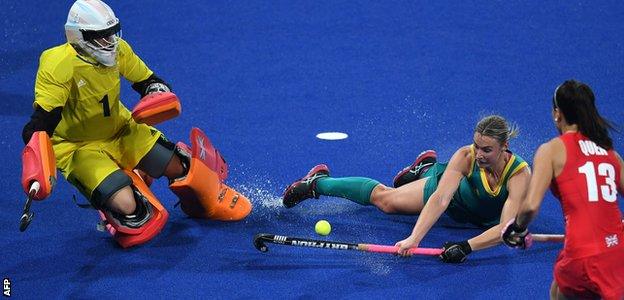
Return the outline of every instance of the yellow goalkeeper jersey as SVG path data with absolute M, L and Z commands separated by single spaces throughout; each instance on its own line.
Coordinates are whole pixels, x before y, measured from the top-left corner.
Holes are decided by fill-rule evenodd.
M 131 117 L 129 110 L 120 101 L 120 75 L 132 82 L 137 82 L 145 80 L 153 73 L 135 53 L 127 42 L 120 39 L 118 47 L 117 65 L 113 67 L 96 66 L 84 60 L 78 54 L 72 46 L 68 43 L 45 50 L 41 56 L 35 84 L 35 94 L 34 107 L 38 106 L 48 111 L 58 107 L 63 107 L 61 120 L 54 133 L 56 137 L 66 141 L 77 142 L 109 139 L 115 136 Z

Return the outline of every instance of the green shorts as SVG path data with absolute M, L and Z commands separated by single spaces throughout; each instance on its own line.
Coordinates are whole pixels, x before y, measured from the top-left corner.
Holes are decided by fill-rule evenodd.
M 162 135 L 156 128 L 143 124 L 138 124 L 131 119 L 115 136 L 110 139 L 78 142 L 72 142 L 53 136 L 53 149 L 55 154 L 57 167 L 68 181 L 77 188 L 87 199 L 91 199 L 94 191 L 109 175 L 121 169 L 130 170 L 134 169 L 144 156 L 151 150 Z
M 469 223 L 484 228 L 488 228 L 499 224 L 499 219 L 493 220 L 485 220 L 473 213 L 462 204 L 467 201 L 471 201 L 470 197 L 463 197 L 459 190 L 470 190 L 470 187 L 465 178 L 460 183 L 458 189 L 454 194 L 448 207 L 445 212 L 450 218 L 459 223 Z M 447 163 L 436 163 L 422 175 L 428 178 L 423 191 L 423 202 L 426 204 L 430 197 L 435 191 L 442 176 L 447 166 Z

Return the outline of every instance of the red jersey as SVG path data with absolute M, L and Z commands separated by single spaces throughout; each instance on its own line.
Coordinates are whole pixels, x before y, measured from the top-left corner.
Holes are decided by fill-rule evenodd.
M 617 249 L 624 252 L 624 226 L 622 222 L 622 214 L 617 204 L 618 192 L 618 185 L 620 181 L 621 167 L 618 159 L 613 150 L 607 151 L 597 145 L 579 132 L 570 132 L 559 136 L 566 148 L 566 162 L 560 175 L 553 180 L 551 188 L 556 197 L 560 200 L 565 218 L 565 240 L 564 251 L 567 258 L 578 258 L 590 256 Z

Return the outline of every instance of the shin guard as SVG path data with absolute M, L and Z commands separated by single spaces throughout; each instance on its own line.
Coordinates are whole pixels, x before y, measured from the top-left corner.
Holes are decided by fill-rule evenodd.
M 208 138 L 202 131 L 197 128 L 193 128 L 191 132 L 191 140 L 192 144 L 189 170 L 186 176 L 176 180 L 170 184 L 170 189 L 180 198 L 182 210 L 188 215 L 195 218 L 202 218 L 225 221 L 237 221 L 246 217 L 251 211 L 252 206 L 249 200 L 243 195 L 239 193 L 222 182 L 221 176 L 227 173 L 227 167 L 224 173 L 218 173 L 221 169 L 215 164 L 215 160 L 221 158 L 217 151 L 212 146 Z
M 203 138 L 198 142 L 201 146 L 199 155 L 204 163 L 212 170 L 216 172 L 222 182 L 227 178 L 228 174 L 228 166 L 225 160 L 221 155 L 219 151 L 214 147 L 210 141 L 201 130 L 197 129 Z M 192 150 L 189 146 L 182 142 L 178 142 L 176 145 L 178 151 L 182 152 L 182 155 L 189 157 L 192 155 Z M 190 133 L 193 134 L 193 131 Z
M 106 229 L 113 237 L 121 247 L 126 248 L 145 243 L 157 235 L 164 227 L 168 219 L 168 213 L 162 205 L 153 194 L 144 182 L 138 175 L 131 171 L 125 171 L 126 174 L 131 177 L 133 184 L 133 192 L 137 206 L 135 214 L 131 216 L 125 216 L 106 210 L 99 211 L 102 222 Z

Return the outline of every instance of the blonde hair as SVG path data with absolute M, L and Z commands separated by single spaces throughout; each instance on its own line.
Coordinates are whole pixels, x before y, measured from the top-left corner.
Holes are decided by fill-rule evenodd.
M 501 116 L 497 115 L 491 115 L 483 118 L 478 122 L 475 128 L 475 132 L 485 136 L 491 137 L 499 141 L 500 144 L 507 142 L 512 138 L 516 137 L 519 133 L 519 127 L 515 124 L 509 124 L 506 119 Z

